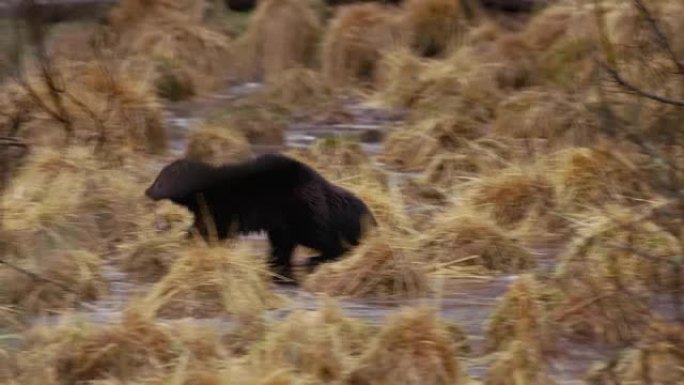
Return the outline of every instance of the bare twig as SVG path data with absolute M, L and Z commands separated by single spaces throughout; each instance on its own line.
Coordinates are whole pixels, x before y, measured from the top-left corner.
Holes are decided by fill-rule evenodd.
M 649 25 L 656 35 L 658 42 L 662 49 L 668 52 L 672 60 L 678 68 L 679 74 L 684 74 L 684 62 L 679 59 L 676 54 L 669 39 L 652 13 L 646 6 L 642 0 L 632 0 L 635 6 L 644 17 Z
M 27 276 L 36 281 L 45 282 L 57 287 L 62 290 L 76 295 L 80 295 L 78 292 L 68 287 L 61 283 L 37 274 L 25 269 L 18 266 L 3 259 L 0 259 L 0 264 L 4 265 L 18 272 Z M 97 310 L 94 306 L 83 302 L 79 302 L 79 305 L 87 309 L 92 310 Z
M 600 61 L 599 64 L 611 77 L 614 81 L 629 91 L 640 96 L 663 103 L 677 106 L 684 107 L 684 100 L 680 99 L 676 99 L 656 94 L 649 91 L 646 91 L 633 84 L 620 75 L 620 73 L 614 68 Z

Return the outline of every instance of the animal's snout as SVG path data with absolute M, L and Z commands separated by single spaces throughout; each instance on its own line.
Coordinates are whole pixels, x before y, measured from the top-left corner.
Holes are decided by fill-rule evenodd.
M 156 201 L 157 199 L 154 193 L 153 192 L 153 187 L 155 186 L 149 186 L 145 191 L 145 196 L 151 199 Z

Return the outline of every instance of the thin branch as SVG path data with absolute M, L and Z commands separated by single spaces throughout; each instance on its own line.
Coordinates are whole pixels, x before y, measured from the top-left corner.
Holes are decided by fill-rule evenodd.
M 599 64 L 611 77 L 614 81 L 629 91 L 636 94 L 659 102 L 677 106 L 684 107 L 684 100 L 671 98 L 664 96 L 658 95 L 648 91 L 643 90 L 638 87 L 622 77 L 617 70 L 611 67 L 604 63 L 599 62 Z
M 670 40 L 660 26 L 660 25 L 653 15 L 643 2 L 642 0 L 633 0 L 634 4 L 642 14 L 654 32 L 661 47 L 670 55 L 672 60 L 678 68 L 680 74 L 684 74 L 684 62 L 679 60 L 671 44 Z
M 80 293 L 68 287 L 61 283 L 37 274 L 13 264 L 5 260 L 0 259 L 0 264 L 4 265 L 18 272 L 27 276 L 36 281 L 48 283 L 59 288 L 64 291 L 78 296 Z M 78 304 L 90 310 L 95 310 L 96 308 L 86 303 L 80 302 Z

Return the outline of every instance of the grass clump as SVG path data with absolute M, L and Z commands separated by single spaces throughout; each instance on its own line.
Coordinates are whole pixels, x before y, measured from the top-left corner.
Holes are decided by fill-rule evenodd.
M 187 248 L 173 264 L 168 274 L 152 288 L 145 301 L 150 310 L 162 317 L 174 318 L 187 316 L 200 317 L 208 317 L 224 314 L 249 314 L 273 308 L 281 304 L 281 298 L 272 292 L 269 286 L 270 276 L 264 259 L 243 245 L 232 245 L 228 247 L 199 245 Z
M 107 293 L 107 283 L 102 273 L 102 260 L 96 255 L 84 250 L 72 250 L 68 252 L 56 252 L 40 255 L 33 255 L 7 260 L 25 272 L 20 272 L 7 265 L 0 265 L 0 304 L 4 306 L 8 305 L 13 307 L 21 313 L 29 315 L 42 315 L 79 307 L 81 303 L 95 300 Z M 25 273 L 29 272 L 41 278 L 36 278 Z
M 152 1 L 131 0 L 120 3 L 110 14 L 110 44 L 116 53 L 135 65 L 130 69 L 139 75 L 141 70 L 151 75 L 157 85 L 158 95 L 168 97 L 172 100 L 191 96 L 195 94 L 213 90 L 223 79 L 226 62 L 233 56 L 229 38 L 203 24 L 205 2 L 193 0 L 175 2 L 158 0 Z
M 188 229 L 192 226 L 194 218 L 191 212 L 184 208 L 169 202 L 161 202 L 156 205 L 152 214 L 140 217 L 139 228 L 129 233 L 121 243 L 117 244 L 117 252 L 114 262 L 134 279 L 143 282 L 155 282 L 168 273 L 173 262 L 182 254 L 187 242 Z
M 251 150 L 247 139 L 242 132 L 232 130 L 218 126 L 205 124 L 195 128 L 189 134 L 185 157 L 189 159 L 200 161 L 214 165 L 219 166 L 224 164 L 240 162 L 248 159 L 251 153 Z
M 423 119 L 414 124 L 410 123 L 392 132 L 383 145 L 379 160 L 395 168 L 405 171 L 417 171 L 424 170 L 433 159 L 435 155 L 447 151 L 453 151 L 463 148 L 469 140 L 477 139 L 482 135 L 479 125 L 469 119 L 444 115 L 440 117 Z
M 653 323 L 636 345 L 621 352 L 618 356 L 603 363 L 595 365 L 585 377 L 586 383 L 592 385 L 606 385 L 616 383 L 626 383 L 638 385 L 654 384 L 665 385 L 674 385 L 684 381 L 684 373 L 681 369 L 684 364 L 682 353 L 684 330 L 681 324 Z
M 570 212 L 583 209 L 588 206 L 598 206 L 613 202 L 627 202 L 631 199 L 648 198 L 648 193 L 643 184 L 643 178 L 637 166 L 627 157 L 617 152 L 601 148 L 578 147 L 562 150 L 549 156 L 546 167 L 555 186 L 560 208 Z
M 536 263 L 534 256 L 514 239 L 510 237 L 494 223 L 484 218 L 466 212 L 459 208 L 453 208 L 435 219 L 431 228 L 421 236 L 421 247 L 434 265 L 440 268 L 451 267 L 461 268 L 467 266 L 476 266 L 486 269 L 486 271 L 517 272 L 533 267 Z
M 488 325 L 486 347 L 487 351 L 502 351 L 508 349 L 511 344 L 522 343 L 536 355 L 541 355 L 552 350 L 552 342 L 549 321 L 543 305 L 540 300 L 542 287 L 531 275 L 524 275 L 516 280 L 508 290 L 492 315 Z
M 569 280 L 573 271 L 590 264 L 594 273 L 613 279 L 617 285 L 642 294 L 654 292 L 666 292 L 670 290 L 677 290 L 678 280 L 676 265 L 676 258 L 682 251 L 676 236 L 655 221 L 629 209 L 612 206 L 584 216 L 584 222 L 578 225 L 577 236 L 569 246 L 560 269 L 561 276 Z
M 466 205 L 476 211 L 485 214 L 499 226 L 507 230 L 514 231 L 521 236 L 529 235 L 538 241 L 542 233 L 551 239 L 558 236 L 563 235 L 566 226 L 561 216 L 555 212 L 557 204 L 554 186 L 550 180 L 537 171 L 512 168 L 502 170 L 498 173 L 482 177 L 469 182 L 463 186 L 463 200 Z
M 486 385 L 515 385 L 519 384 L 534 385 L 554 385 L 555 381 L 545 372 L 539 355 L 535 350 L 528 347 L 525 342 L 516 340 L 511 343 L 506 351 L 498 356 L 497 359 L 488 370 L 486 376 L 484 383 Z
M 456 357 L 457 351 L 454 341 L 445 323 L 429 308 L 404 309 L 388 321 L 360 357 L 356 366 L 348 375 L 347 382 L 355 385 L 382 384 L 430 385 L 437 384 L 450 385 L 467 384 L 467 378 Z
M 262 373 L 287 370 L 295 373 L 300 381 L 309 381 L 315 383 L 332 383 L 341 381 L 353 362 L 351 358 L 360 354 L 371 334 L 370 328 L 362 322 L 345 317 L 342 311 L 327 300 L 323 307 L 316 311 L 295 311 L 269 331 L 261 342 L 254 346 L 247 357 L 250 366 Z
M 430 291 L 430 283 L 424 268 L 415 257 L 415 251 L 402 244 L 399 236 L 391 237 L 387 235 L 374 234 L 348 256 L 338 262 L 321 266 L 313 274 L 308 276 L 303 287 L 311 291 L 320 292 L 334 296 L 356 297 L 413 298 L 424 295 Z
M 283 71 L 301 66 L 308 67 L 314 64 L 321 27 L 319 17 L 311 2 L 304 0 L 265 0 L 259 1 L 244 37 L 242 44 L 248 58 L 249 76 L 268 79 L 279 76 Z
M 330 23 L 323 42 L 322 61 L 322 68 L 325 79 L 331 84 L 337 86 L 370 85 L 375 81 L 377 75 L 377 68 L 383 54 L 400 44 L 401 29 L 398 11 L 390 7 L 372 3 L 365 4 L 354 4 L 339 8 Z
M 286 130 L 289 117 L 287 112 L 280 108 L 276 108 L 272 105 L 265 106 L 256 98 L 250 98 L 235 103 L 227 110 L 209 118 L 207 124 L 220 127 L 231 132 L 240 132 L 245 136 L 250 144 L 276 145 L 280 145 L 284 143 L 284 131 Z
M 674 239 L 653 224 L 632 214 L 625 221 L 603 213 L 587 221 L 556 268 L 555 275 L 560 297 L 554 308 L 554 319 L 569 336 L 582 340 L 597 340 L 612 344 L 632 342 L 639 338 L 651 317 L 648 305 L 649 288 L 662 285 L 676 277 L 667 256 L 677 255 L 681 250 L 673 251 Z M 636 254 L 644 248 L 657 254 L 656 260 L 644 259 Z
M 447 0 L 408 0 L 404 4 L 406 15 L 406 23 L 411 35 L 411 44 L 414 50 L 421 56 L 430 57 L 443 56 L 455 44 L 457 39 L 464 28 L 464 17 L 460 3 Z
M 171 375 L 177 365 L 181 367 L 183 360 L 188 367 L 195 369 L 209 367 L 213 361 L 226 358 L 221 347 L 216 344 L 219 338 L 207 330 L 182 324 L 172 325 L 157 324 L 147 316 L 135 311 L 128 310 L 124 314 L 122 320 L 111 325 L 104 326 L 69 323 L 52 328 L 39 328 L 30 330 L 25 334 L 22 349 L 17 353 L 19 363 L 17 381 L 23 383 L 71 384 L 78 383 L 111 381 L 115 383 L 135 383 L 143 379 L 160 380 Z
M 299 67 L 295 67 L 277 73 L 270 77 L 265 93 L 263 96 L 266 102 L 276 105 L 292 113 L 302 113 L 313 112 L 320 113 L 328 110 L 337 108 L 332 89 L 324 82 L 319 73 L 313 70 Z
M 596 125 L 588 111 L 578 101 L 574 101 L 562 94 L 532 90 L 513 94 L 498 105 L 494 129 L 496 133 L 516 138 L 543 139 L 549 142 L 551 146 L 574 144 L 575 145 L 587 145 L 593 140 L 596 129 Z
M 34 70 L 27 71 L 26 80 L 33 92 L 17 83 L 7 83 L 0 94 L 0 109 L 6 112 L 0 120 L 10 128 L 13 120 L 20 119 L 19 133 L 32 144 L 49 146 L 74 144 L 96 146 L 101 157 L 112 155 L 125 156 L 130 152 L 158 154 L 166 151 L 167 139 L 160 105 L 146 82 L 136 80 L 126 75 L 118 65 L 105 67 L 90 63 L 65 62 L 56 66 L 54 80 L 66 84 L 57 103 L 42 79 Z

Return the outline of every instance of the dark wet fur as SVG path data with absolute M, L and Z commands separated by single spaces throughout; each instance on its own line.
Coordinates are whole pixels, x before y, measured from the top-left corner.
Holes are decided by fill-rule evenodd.
M 279 154 L 267 154 L 242 164 L 217 167 L 185 159 L 178 160 L 166 166 L 146 193 L 148 197 L 157 200 L 168 199 L 189 209 L 195 216 L 195 227 L 206 240 L 214 235 L 219 239 L 224 239 L 236 233 L 267 232 L 271 247 L 271 263 L 278 273 L 289 276 L 291 272 L 291 258 L 294 248 L 299 245 L 318 250 L 321 254 L 308 260 L 310 269 L 323 262 L 335 260 L 351 248 L 358 245 L 366 224 L 373 226 L 377 224 L 366 205 L 352 193 L 327 181 L 318 173 L 307 165 Z M 211 217 L 205 218 L 203 206 Z

